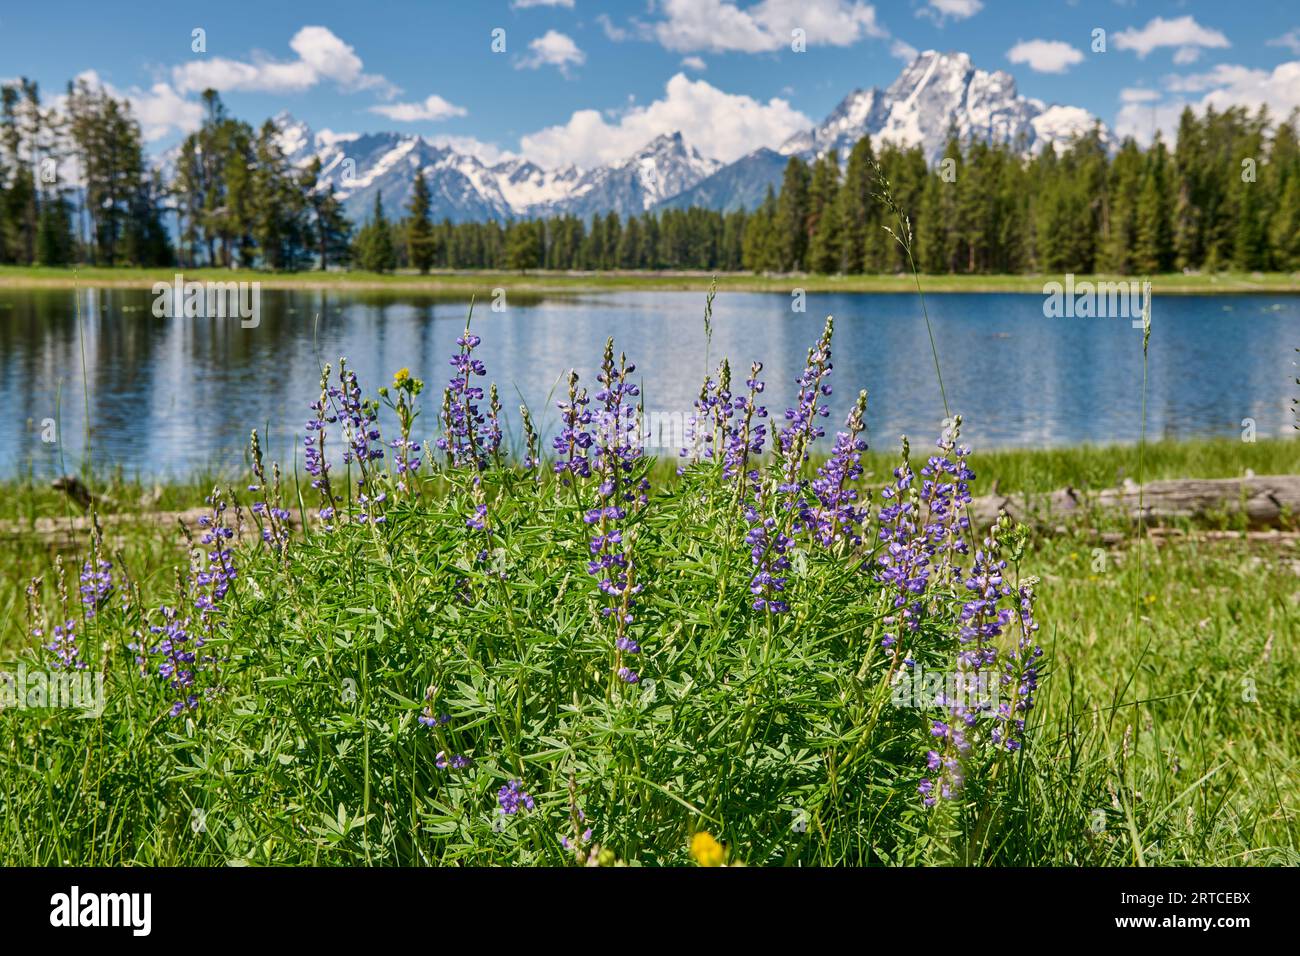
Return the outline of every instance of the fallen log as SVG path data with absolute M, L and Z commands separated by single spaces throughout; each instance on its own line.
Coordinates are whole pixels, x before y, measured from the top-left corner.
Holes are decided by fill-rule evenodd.
M 974 499 L 970 507 L 973 522 L 982 526 L 991 524 L 1004 509 L 1012 518 L 1027 525 L 1054 527 L 1064 522 L 1077 525 L 1093 516 L 1121 516 L 1153 526 L 1202 521 L 1220 516 L 1245 519 L 1250 528 L 1277 527 L 1300 516 L 1300 475 L 1250 476 L 1224 479 L 1178 479 L 1154 481 L 1140 486 L 1128 479 L 1121 487 L 1086 493 L 1070 487 L 1047 494 L 991 494 Z
M 1155 528 L 1187 522 L 1196 524 L 1219 516 L 1244 517 L 1249 528 L 1280 528 L 1285 522 L 1300 519 L 1300 474 L 1219 479 L 1178 479 L 1154 481 L 1140 487 L 1131 480 L 1116 488 L 1087 493 L 1070 487 L 1047 494 L 990 494 L 973 499 L 969 511 L 976 526 L 989 526 L 1004 509 L 1012 519 L 1037 528 L 1053 531 L 1087 524 L 1092 519 L 1126 517 Z M 92 530 L 92 518 L 88 514 L 68 517 L 45 517 L 26 522 L 16 521 L 0 522 L 0 540 L 42 539 L 52 547 L 69 548 L 85 544 Z M 98 518 L 106 533 L 119 526 L 151 526 L 176 530 L 179 522 L 194 532 L 208 508 L 166 512 L 146 511 L 102 515 Z M 259 534 L 258 525 L 245 510 L 242 532 L 247 537 Z
M 90 514 L 64 517 L 43 517 L 30 521 L 12 521 L 0 522 L 0 540 L 40 540 L 48 546 L 63 550 L 84 547 L 92 534 L 94 518 Z M 146 511 L 98 515 L 99 524 L 110 543 L 115 529 L 155 527 L 175 534 L 179 543 L 183 537 L 179 527 L 183 525 L 197 538 L 201 532 L 200 519 L 211 514 L 211 509 L 201 507 L 179 511 Z M 257 537 L 261 533 L 258 524 L 245 508 L 242 522 L 238 522 L 234 513 L 228 513 L 228 522 L 247 538 Z M 298 529 L 295 515 L 287 523 L 292 531 Z

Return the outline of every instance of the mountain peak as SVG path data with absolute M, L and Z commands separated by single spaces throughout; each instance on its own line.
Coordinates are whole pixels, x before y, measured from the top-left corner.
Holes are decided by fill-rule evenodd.
M 640 152 L 646 152 L 661 148 L 680 146 L 684 145 L 684 139 L 680 130 L 660 134 L 647 143 Z
M 952 128 L 962 141 L 978 140 L 1010 145 L 1023 144 L 1034 153 L 1050 142 L 1062 145 L 1072 137 L 1086 133 L 1096 121 L 1088 112 L 1074 107 L 1047 106 L 1040 101 L 1019 96 L 1014 78 L 1004 70 L 986 71 L 975 67 L 968 53 L 927 50 L 917 55 L 884 92 L 875 87 L 850 93 L 821 124 L 791 138 L 781 147 L 781 153 L 813 158 L 837 148 L 842 160 L 861 137 L 869 134 L 874 142 L 890 141 L 902 147 L 921 146 L 929 163 L 940 160 Z
M 437 145 L 411 133 L 383 132 L 356 134 L 316 133 L 285 110 L 274 117 L 286 156 L 298 166 L 320 156 L 323 181 L 333 184 L 349 215 L 363 219 L 380 190 L 386 209 L 394 218 L 404 214 L 417 169 L 423 173 L 433 198 L 435 218 L 460 221 L 558 215 L 636 215 L 653 208 L 697 203 L 717 209 L 749 208 L 761 201 L 769 184 L 777 184 L 789 155 L 812 159 L 837 149 L 842 163 L 862 136 L 906 146 L 920 145 L 929 163 L 940 160 L 952 128 L 963 141 L 982 140 L 1034 151 L 1088 132 L 1097 121 L 1085 109 L 1048 104 L 1020 95 L 1009 72 L 979 70 L 965 52 L 927 50 L 916 55 L 887 88 L 873 87 L 851 91 L 821 123 L 788 139 L 777 151 L 761 148 L 727 166 L 701 154 L 678 130 L 660 133 L 623 158 L 591 169 L 545 168 L 522 156 L 489 164 L 450 145 Z

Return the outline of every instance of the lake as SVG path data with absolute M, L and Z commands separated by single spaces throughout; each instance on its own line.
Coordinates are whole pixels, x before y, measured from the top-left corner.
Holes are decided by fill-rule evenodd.
M 11 409 L 10 424 L 0 431 L 0 476 L 49 476 L 79 468 L 89 432 L 93 467 L 119 467 L 129 476 L 164 478 L 241 468 L 249 429 L 261 429 L 273 456 L 288 461 L 318 388 L 320 363 L 346 355 L 368 394 L 403 366 L 427 382 L 419 434 L 432 435 L 454 341 L 465 324 L 466 303 L 417 295 L 328 291 L 263 291 L 259 325 L 245 329 L 237 319 L 155 318 L 149 289 L 82 289 L 80 321 L 72 291 L 0 289 L 0 400 Z M 1127 318 L 1046 318 L 1039 294 L 943 294 L 927 298 L 951 409 L 964 417 L 964 438 L 976 448 L 1137 442 L 1141 430 L 1142 334 Z M 789 295 L 732 292 L 716 297 L 708 362 L 730 357 L 738 392 L 754 358 L 765 362 L 766 400 L 778 419 L 826 315 L 835 315 L 833 410 L 838 425 L 860 388 L 869 389 L 868 424 L 871 446 L 891 449 L 905 432 L 917 447 L 928 449 L 944 418 L 926 330 L 916 296 L 888 294 L 808 294 L 805 313 L 793 312 Z M 497 382 L 507 410 L 527 402 L 547 439 L 554 432 L 562 376 L 572 366 L 590 387 L 608 334 L 636 365 L 648 412 L 687 417 L 707 367 L 702 293 L 620 292 L 515 298 L 500 312 L 480 303 L 473 318 L 489 380 Z M 1253 419 L 1259 437 L 1292 435 L 1290 406 L 1300 334 L 1300 296 L 1157 296 L 1150 347 L 1147 416 L 1148 437 L 1241 436 L 1243 419 Z

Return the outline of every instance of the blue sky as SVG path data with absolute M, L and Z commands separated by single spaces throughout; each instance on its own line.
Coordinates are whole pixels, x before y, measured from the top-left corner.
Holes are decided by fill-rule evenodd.
M 275 3 L 240 0 L 198 4 L 133 0 L 128 4 L 46 0 L 0 6 L 0 78 L 30 75 L 52 96 L 82 72 L 132 100 L 154 147 L 166 147 L 198 121 L 197 92 L 215 85 L 234 113 L 253 122 L 285 109 L 317 129 L 343 132 L 399 129 L 462 145 L 486 157 L 519 152 L 552 166 L 569 160 L 586 166 L 628 154 L 658 133 L 679 127 L 702 153 L 726 160 L 780 139 L 826 114 L 853 88 L 890 84 L 915 49 L 959 50 L 970 54 L 976 68 L 1011 71 L 1022 95 L 1086 108 L 1120 132 L 1147 138 L 1154 125 L 1170 129 L 1183 104 L 1267 103 L 1283 113 L 1300 102 L 1300 7 L 1291 0 L 1264 0 L 1245 5 L 1204 2 L 917 0 L 869 3 L 864 0 L 524 0 Z M 1092 52 L 1095 29 L 1106 30 L 1106 52 Z M 791 50 L 794 29 L 805 31 L 805 51 Z M 493 52 L 493 30 L 504 31 L 505 52 Z M 194 52 L 194 30 L 202 29 L 205 51 Z

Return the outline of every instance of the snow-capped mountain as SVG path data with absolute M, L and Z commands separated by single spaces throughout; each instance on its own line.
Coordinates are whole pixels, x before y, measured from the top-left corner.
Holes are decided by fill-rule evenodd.
M 902 146 L 921 145 L 929 162 L 938 162 L 953 128 L 962 141 L 980 140 L 1012 145 L 1032 155 L 1051 143 L 1060 148 L 1098 123 L 1090 113 L 1077 107 L 1052 105 L 1018 95 L 1014 79 L 1007 72 L 976 70 L 967 54 L 927 51 L 918 55 L 887 89 L 854 90 L 821 123 L 770 148 L 761 148 L 727 165 L 704 156 L 677 132 L 660 135 L 626 159 L 584 170 L 571 166 L 549 169 L 520 156 L 489 164 L 476 156 L 408 133 L 337 134 L 326 130 L 317 132 L 284 111 L 274 118 L 281 147 L 291 164 L 302 167 L 318 157 L 322 162 L 321 185 L 331 184 L 354 222 L 369 218 L 377 193 L 390 219 L 406 215 L 417 170 L 422 171 L 431 192 L 433 219 L 457 222 L 573 214 L 584 218 L 612 212 L 625 216 L 657 208 L 680 208 L 695 205 L 724 210 L 756 207 L 770 185 L 778 187 L 790 155 L 810 160 L 836 149 L 843 164 L 857 140 L 868 134 L 875 145 L 888 140 Z M 179 149 L 170 150 L 155 161 L 166 170 L 173 166 Z M 1102 141 L 1111 144 L 1110 134 L 1101 128 Z
M 779 187 L 789 157 L 770 149 L 761 148 L 727 165 L 689 188 L 662 202 L 659 207 L 684 209 L 695 206 L 729 212 L 743 208 L 752 210 L 763 202 L 769 185 L 775 190 Z
M 331 183 L 350 217 L 360 221 L 371 214 L 376 193 L 381 193 L 385 212 L 391 217 L 402 216 L 411 199 L 416 170 L 422 171 L 431 192 L 434 220 L 468 221 L 571 213 L 585 218 L 597 213 L 638 214 L 679 193 L 715 172 L 721 166 L 685 143 L 680 133 L 661 135 L 625 160 L 583 171 L 571 166 L 549 170 L 518 156 L 490 165 L 476 157 L 410 134 L 380 133 L 340 136 L 328 133 L 313 135 L 305 124 L 283 113 L 273 119 L 281 130 L 280 144 L 290 162 L 301 167 L 317 156 L 322 161 L 321 184 Z
M 316 152 L 322 163 L 320 183 L 332 185 L 346 212 L 354 221 L 363 221 L 371 215 L 376 195 L 381 195 L 386 216 L 400 219 L 411 201 L 417 171 L 422 171 L 431 195 L 433 218 L 466 221 L 510 218 L 516 214 L 493 170 L 476 157 L 433 144 L 416 135 L 391 133 L 366 134 L 321 145 Z
M 927 51 L 918 55 L 886 91 L 874 88 L 852 92 L 819 125 L 790 137 L 776 152 L 763 148 L 739 159 L 664 204 L 673 207 L 704 205 L 717 209 L 754 208 L 770 187 L 779 188 L 785 165 L 791 155 L 810 161 L 835 148 L 842 166 L 854 146 L 864 135 L 869 135 L 875 148 L 887 140 L 904 147 L 921 145 L 930 164 L 940 160 L 952 128 L 963 142 L 978 140 L 1016 146 L 1028 154 L 1035 154 L 1051 143 L 1062 149 L 1072 138 L 1088 133 L 1099 121 L 1079 107 L 1052 105 L 1018 95 L 1013 77 L 1002 71 L 989 72 L 973 68 L 968 54 Z M 1104 144 L 1111 145 L 1111 136 L 1104 126 L 1099 130 Z
M 660 135 L 628 159 L 611 165 L 594 168 L 581 176 L 566 197 L 550 206 L 550 210 L 588 217 L 595 213 L 615 212 L 622 216 L 641 213 L 681 193 L 717 171 L 722 164 L 715 160 L 705 158 L 695 149 L 685 143 L 680 132 Z
M 1090 113 L 1077 107 L 1049 106 L 1038 100 L 1020 96 L 1010 73 L 975 69 L 966 53 L 940 53 L 932 50 L 919 54 L 887 89 L 854 90 L 820 125 L 790 138 L 779 149 L 784 154 L 813 158 L 835 148 L 844 162 L 856 141 L 869 134 L 873 143 L 888 141 L 907 147 L 921 145 L 929 162 L 939 161 L 953 128 L 962 142 L 975 140 L 1017 146 L 1030 154 L 1039 152 L 1050 142 L 1061 148 L 1073 137 L 1087 133 L 1097 121 Z

